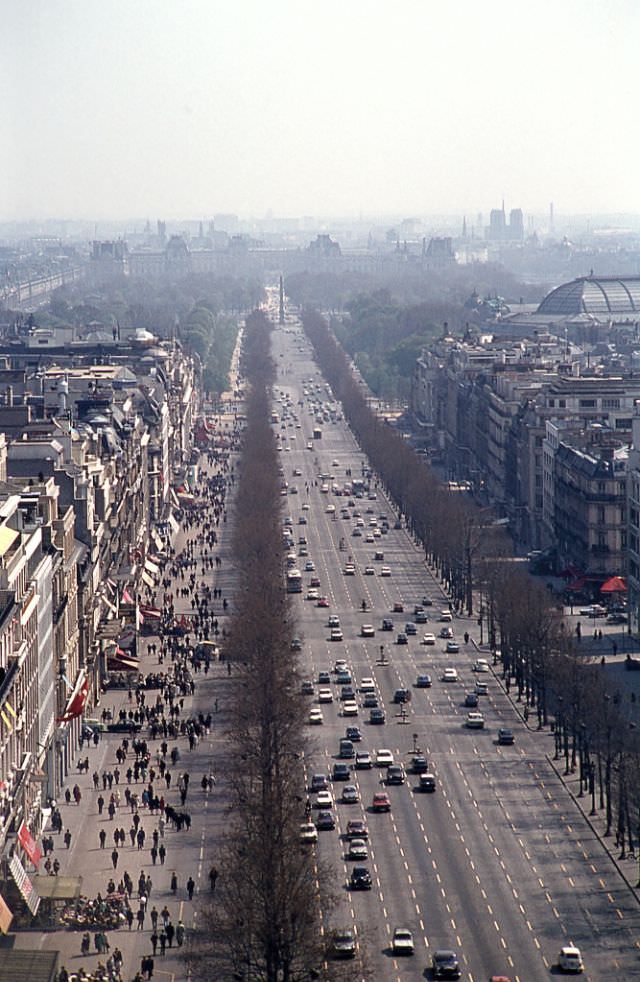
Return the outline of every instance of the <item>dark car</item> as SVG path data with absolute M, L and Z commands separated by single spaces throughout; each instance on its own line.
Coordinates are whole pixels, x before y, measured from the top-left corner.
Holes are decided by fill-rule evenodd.
M 326 774 L 313 774 L 310 787 L 312 792 L 315 792 L 328 789 L 328 780 Z
M 355 726 L 348 726 L 346 729 L 346 738 L 354 742 L 360 742 L 362 739 L 362 735 L 359 727 Z
M 427 759 L 424 755 L 420 754 L 414 756 L 412 762 L 412 766 L 413 772 L 417 774 L 421 774 L 427 772 L 428 768 L 428 763 Z
M 400 765 L 395 764 L 389 766 L 387 769 L 387 774 L 386 781 L 388 785 L 401 785 L 405 783 L 405 775 L 404 768 Z
M 341 687 L 340 701 L 355 700 L 356 694 L 352 685 L 345 685 Z
M 498 732 L 498 745 L 513 745 L 515 737 L 511 729 L 505 728 L 500 728 Z
M 368 890 L 372 888 L 372 877 L 367 867 L 361 866 L 354 866 L 350 878 L 350 888 L 354 890 Z
M 342 763 L 334 763 L 333 767 L 332 776 L 333 781 L 347 781 L 350 779 L 351 775 L 350 767 L 346 764 Z
M 408 645 L 408 640 L 407 635 L 402 632 L 397 634 L 396 641 L 396 645 Z
M 434 775 L 429 773 L 424 773 L 419 775 L 418 791 L 429 793 L 435 792 L 436 788 L 436 780 Z
M 397 704 L 407 703 L 407 702 L 411 701 L 411 695 L 410 690 L 404 688 L 400 688 L 395 690 L 393 702 Z
M 335 819 L 332 812 L 327 810 L 323 810 L 318 813 L 316 820 L 316 828 L 319 830 L 335 830 Z
M 384 631 L 392 631 L 394 626 L 393 621 L 389 619 L 383 619 L 382 622 L 381 629 Z
M 430 676 L 425 673 L 417 676 L 416 681 L 416 688 L 427 688 L 431 687 L 432 681 Z
M 433 974 L 435 979 L 456 979 L 460 978 L 461 972 L 457 956 L 455 952 L 450 950 L 437 950 L 432 957 L 432 966 Z
M 377 725 L 383 725 L 386 721 L 386 716 L 384 710 L 380 708 L 372 708 L 370 712 L 369 720 L 370 724 Z
M 466 694 L 464 703 L 465 707 L 472 708 L 476 708 L 478 705 L 478 695 L 474 692 L 470 692 Z
M 353 929 L 348 928 L 344 929 L 338 929 L 334 931 L 331 940 L 331 955 L 335 958 L 354 958 L 356 953 L 355 935 Z
M 363 707 L 369 709 L 378 707 L 378 699 L 376 693 L 368 693 L 364 695 L 363 703 Z
M 137 723 L 132 720 L 127 720 L 125 721 L 120 721 L 109 723 L 107 725 L 107 731 L 117 733 L 138 733 L 142 728 L 141 724 Z

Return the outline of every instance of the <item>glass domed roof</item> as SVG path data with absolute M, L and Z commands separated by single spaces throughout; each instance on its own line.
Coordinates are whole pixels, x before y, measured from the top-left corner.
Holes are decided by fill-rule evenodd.
M 640 277 L 596 277 L 590 276 L 576 279 L 560 286 L 549 293 L 538 307 L 537 314 L 565 316 L 588 314 L 598 317 L 607 317 L 611 315 L 627 315 L 640 314 Z

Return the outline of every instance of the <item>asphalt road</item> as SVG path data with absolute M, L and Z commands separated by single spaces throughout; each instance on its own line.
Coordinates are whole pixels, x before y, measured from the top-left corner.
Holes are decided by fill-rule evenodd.
M 493 673 L 487 674 L 488 694 L 479 697 L 485 729 L 467 729 L 464 695 L 474 688 L 477 629 L 475 621 L 456 617 L 452 626 L 461 651 L 447 655 L 443 639 L 431 647 L 419 644 L 424 632 L 439 633 L 438 613 L 447 600 L 406 531 L 393 529 L 396 515 L 379 489 L 375 500 L 356 500 L 346 520 L 339 516 L 348 499 L 321 491 L 322 474 L 331 475 L 327 483 L 345 484 L 347 468 L 358 478 L 365 462 L 344 420 L 322 421 L 322 439 L 311 441 L 316 411 L 310 411 L 311 398 L 333 403 L 297 323 L 291 322 L 274 332 L 274 351 L 279 370 L 276 394 L 291 398 L 289 411 L 279 402 L 283 476 L 289 484 L 283 513 L 292 517 L 294 537 L 301 571 L 309 558 L 316 570 L 303 573 L 303 593 L 293 601 L 303 644 L 301 663 L 304 677 L 314 681 L 315 694 L 309 697 L 309 709 L 317 705 L 318 671 L 331 671 L 336 658 L 346 658 L 356 684 L 365 676 L 373 677 L 387 723 L 372 727 L 358 692 L 358 719 L 346 719 L 341 715 L 340 692 L 332 673 L 333 704 L 322 704 L 324 725 L 309 728 L 311 744 L 306 756 L 307 774 L 331 772 L 346 725 L 359 724 L 363 738 L 355 750 L 387 748 L 408 768 L 406 784 L 387 788 L 393 806 L 389 814 L 372 814 L 371 801 L 387 771 L 383 768 L 352 771 L 362 801 L 349 805 L 338 802 L 342 785 L 332 784 L 336 831 L 320 831 L 316 851 L 321 891 L 331 885 L 338 896 L 335 908 L 327 908 L 326 926 L 355 926 L 362 956 L 356 975 L 371 981 L 423 979 L 433 951 L 442 947 L 456 950 L 465 980 L 482 980 L 498 973 L 523 982 L 546 979 L 555 972 L 559 947 L 572 942 L 581 948 L 588 980 L 638 976 L 639 905 L 550 764 L 553 737 L 528 730 Z M 369 830 L 369 866 L 374 889 L 355 893 L 346 888 L 350 868 L 343 836 L 348 819 L 365 817 Z M 409 770 L 414 744 L 424 752 L 438 785 L 434 795 L 416 792 L 417 779 Z M 432 598 L 428 621 L 405 646 L 394 642 L 424 594 Z M 394 926 L 408 927 L 414 934 L 415 956 L 393 958 L 390 943 Z M 369 521 L 385 513 L 391 522 L 388 533 L 368 543 Z M 413 691 L 405 722 L 391 700 L 399 686 Z M 319 595 L 329 598 L 329 609 L 305 598 L 312 575 L 320 579 Z M 344 641 L 330 641 L 327 618 L 338 614 Z M 514 746 L 497 746 L 498 727 L 509 726 L 515 734 Z M 383 578 L 373 555 L 380 548 L 392 575 Z M 460 681 L 445 683 L 440 680 L 445 667 L 456 668 Z M 432 688 L 415 689 L 416 675 L 430 673 Z M 353 538 L 357 510 L 365 521 L 364 536 Z M 374 638 L 359 637 L 363 622 L 375 626 Z M 393 633 L 379 630 L 384 617 L 394 620 Z M 357 568 L 354 575 L 343 575 L 349 555 Z M 404 602 L 404 614 L 391 613 L 394 603 Z M 364 575 L 366 565 L 374 566 L 375 575 Z M 461 638 L 466 630 L 472 637 L 467 646 Z M 379 664 L 382 643 L 387 664 Z

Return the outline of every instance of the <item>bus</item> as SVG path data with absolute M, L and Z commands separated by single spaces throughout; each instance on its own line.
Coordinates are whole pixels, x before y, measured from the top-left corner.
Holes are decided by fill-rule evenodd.
M 294 568 L 288 570 L 286 575 L 287 593 L 302 593 L 302 577 L 299 569 Z

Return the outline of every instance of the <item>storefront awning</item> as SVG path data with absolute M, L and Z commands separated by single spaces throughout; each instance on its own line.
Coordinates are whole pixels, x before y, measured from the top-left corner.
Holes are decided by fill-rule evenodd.
M 178 522 L 172 514 L 169 517 L 169 523 L 174 533 L 174 534 L 178 532 L 180 527 Z
M 144 570 L 142 570 L 140 575 L 144 583 L 150 588 L 155 588 L 155 582 L 151 575 Z
M 127 656 L 118 656 L 114 655 L 107 658 L 107 669 L 113 671 L 139 671 L 139 663 L 137 660 Z
M 160 572 L 159 568 L 151 559 L 147 557 L 144 563 L 145 569 L 151 574 L 155 576 L 159 576 Z
M 41 899 L 54 900 L 69 900 L 79 898 L 81 891 L 83 880 L 82 876 L 46 876 L 42 875 L 33 877 L 33 883 L 38 895 Z

